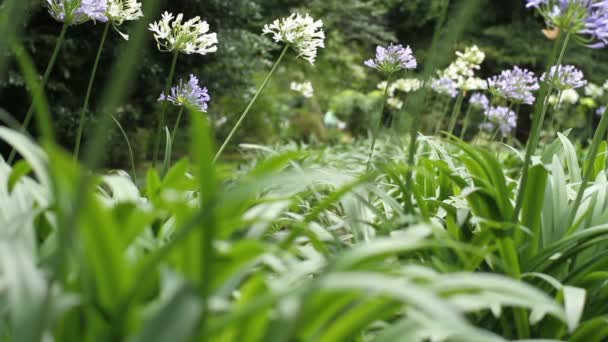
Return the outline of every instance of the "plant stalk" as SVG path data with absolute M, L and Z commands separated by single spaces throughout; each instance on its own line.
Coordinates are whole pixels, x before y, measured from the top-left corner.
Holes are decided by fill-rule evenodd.
M 546 91 L 542 92 L 538 100 L 536 108 L 534 112 L 531 132 L 532 134 L 527 145 L 521 180 L 517 196 L 515 208 L 513 214 L 513 221 L 517 222 L 524 198 L 523 198 L 527 185 L 531 160 L 533 155 L 537 149 L 541 130 L 548 105 L 548 97 L 553 90 L 553 85 L 550 83 L 545 86 Z M 570 39 L 570 33 L 567 33 L 562 45 L 561 50 L 557 59 L 557 65 L 561 64 Z M 558 38 L 554 47 L 554 50 L 547 66 L 547 74 L 549 73 L 557 52 L 561 39 Z
M 471 120 L 470 116 L 472 115 L 472 106 L 469 106 L 465 114 L 462 130 L 461 130 L 459 138 L 462 140 L 465 136 L 467 131 L 470 124 L 470 120 Z
M 85 115 L 88 109 L 91 94 L 96 76 L 96 74 L 104 47 L 111 23 L 112 22 L 108 21 L 105 26 L 104 30 L 98 49 L 96 57 L 90 77 L 85 98 L 84 103 L 81 109 L 79 117 L 79 123 L 75 145 L 74 154 L 74 159 L 77 160 L 78 159 L 85 122 Z
M 254 104 L 261 93 L 267 85 L 267 84 L 286 54 L 289 48 L 289 45 L 286 45 L 272 68 L 250 102 L 229 134 L 227 138 L 226 138 L 214 157 L 213 162 L 215 163 L 221 155 L 236 132 L 239 127 L 242 123 Z
M 451 119 L 448 128 L 448 134 L 451 135 L 453 134 L 457 121 L 458 117 L 459 117 L 461 112 L 465 94 L 464 90 L 460 90 L 459 94 L 453 109 Z
M 168 104 L 165 100 L 162 107 L 161 112 L 158 118 L 158 122 L 157 129 L 155 134 L 155 138 L 153 150 L 153 168 L 157 166 L 162 131 L 165 124 L 165 116 L 167 109 Z M 179 54 L 178 50 L 174 51 L 174 52 L 169 74 L 166 84 L 164 93 L 168 96 L 173 82 L 176 67 Z
M 393 78 L 393 74 L 390 74 L 388 77 L 382 100 L 379 111 L 377 120 L 372 132 L 372 139 L 369 153 L 368 158 L 366 165 L 366 171 L 370 171 L 369 170 L 373 156 L 374 149 L 376 144 L 377 135 L 379 131 L 382 124 L 382 120 L 383 114 L 389 94 L 389 90 L 392 83 Z
M 64 23 L 62 27 L 61 31 L 56 43 L 54 50 L 50 59 L 47 65 L 45 72 L 41 81 L 40 86 L 44 89 L 52 72 L 57 59 L 63 45 L 65 41 L 67 30 L 69 26 L 69 23 Z M 30 106 L 23 122 L 21 126 L 21 132 L 25 132 L 28 128 L 31 120 L 34 113 L 35 105 L 33 101 Z M 12 164 L 16 155 L 16 151 L 12 149 L 8 159 L 8 164 Z

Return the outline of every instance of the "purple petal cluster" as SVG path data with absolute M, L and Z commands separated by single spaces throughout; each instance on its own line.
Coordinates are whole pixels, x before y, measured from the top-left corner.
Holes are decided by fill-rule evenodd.
M 601 116 L 603 116 L 605 114 L 607 107 L 608 106 L 602 106 L 598 108 L 596 112 L 596 115 Z
M 455 81 L 448 77 L 442 77 L 438 79 L 432 79 L 429 85 L 432 90 L 440 94 L 447 95 L 453 98 L 458 95 L 458 85 Z
M 493 95 L 498 96 L 515 103 L 533 104 L 535 100 L 533 92 L 539 89 L 538 78 L 530 71 L 516 66 L 512 69 L 503 71 L 500 75 L 492 77 L 488 79 L 488 86 L 489 90 Z
M 581 35 L 580 40 L 584 42 L 589 48 L 603 48 L 608 46 L 608 1 L 604 0 L 526 0 L 526 8 L 535 8 L 544 16 L 549 25 L 559 28 L 564 31 Z
M 473 107 L 482 109 L 486 110 L 489 106 L 489 100 L 487 96 L 481 93 L 475 93 L 473 94 L 472 94 L 469 100 L 469 105 Z
M 90 20 L 102 22 L 106 22 L 109 20 L 106 14 L 108 7 L 108 0 L 82 0 L 79 2 L 75 0 L 47 0 L 47 2 L 51 16 L 55 19 L 62 22 L 69 20 L 69 24 L 74 25 L 80 24 Z
M 171 88 L 171 94 L 167 95 L 163 92 L 157 101 L 168 101 L 178 106 L 184 106 L 193 107 L 198 110 L 206 112 L 208 108 L 208 102 L 210 101 L 210 97 L 208 93 L 208 89 L 205 87 L 201 88 L 199 84 L 199 80 L 195 75 L 190 75 L 190 80 L 186 83 L 182 80 L 180 80 L 179 85 Z
M 552 66 L 549 73 L 549 77 L 545 72 L 541 77 L 541 81 L 551 83 L 553 87 L 559 90 L 573 89 L 579 88 L 585 86 L 588 82 L 584 79 L 584 75 L 582 71 L 571 65 L 559 65 L 555 66 Z
M 376 55 L 375 59 L 366 60 L 364 64 L 369 67 L 374 68 L 386 73 L 394 73 L 406 69 L 415 69 L 417 66 L 417 62 L 413 54 L 412 49 L 408 46 L 404 47 L 401 45 L 394 45 L 392 44 L 387 47 L 378 46 L 376 50 Z
M 506 107 L 500 106 L 494 107 L 488 107 L 484 113 L 487 119 L 488 120 L 480 125 L 480 129 L 490 132 L 494 131 L 498 128 L 504 136 L 510 133 L 516 128 L 517 124 L 517 116 L 515 112 L 510 109 Z

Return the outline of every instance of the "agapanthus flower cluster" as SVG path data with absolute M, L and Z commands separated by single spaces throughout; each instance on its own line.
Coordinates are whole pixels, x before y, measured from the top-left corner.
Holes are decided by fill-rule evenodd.
M 476 45 L 467 47 L 464 52 L 456 51 L 457 59 L 453 62 L 445 69 L 438 72 L 439 77 L 446 77 L 451 79 L 456 83 L 456 87 L 467 91 L 474 90 L 481 90 L 486 88 L 486 82 L 479 78 L 474 77 L 475 70 L 479 70 L 481 64 L 485 59 L 485 53 L 479 49 Z
M 453 98 L 458 95 L 458 88 L 456 82 L 450 78 L 446 77 L 431 79 L 429 83 L 429 87 L 434 91 L 438 93 L 443 95 L 447 95 Z
M 61 22 L 65 22 L 71 25 L 77 25 L 92 20 L 102 22 L 107 22 L 108 18 L 106 14 L 108 7 L 108 0 L 47 0 L 47 4 L 49 8 L 49 12 L 53 18 Z
M 475 108 L 482 109 L 486 110 L 485 109 L 489 108 L 489 104 L 490 104 L 489 100 L 487 96 L 481 93 L 473 93 L 469 99 L 469 105 Z
M 607 106 L 602 106 L 598 108 L 596 112 L 596 115 L 600 116 L 604 115 L 607 109 Z
M 584 90 L 585 95 L 594 99 L 598 99 L 602 97 L 605 93 L 605 91 L 603 87 L 598 85 L 594 83 L 588 83 Z
M 526 8 L 536 8 L 545 19 L 547 25 L 575 35 L 575 38 L 591 48 L 605 48 L 608 44 L 608 1 L 604 0 L 527 0 Z
M 554 88 L 561 91 L 574 88 L 574 89 L 579 88 L 584 86 L 588 83 L 584 78 L 583 72 L 578 69 L 574 66 L 570 65 L 559 65 L 555 66 L 552 66 L 550 70 L 548 76 L 545 72 L 541 77 L 541 81 L 551 83 Z
M 417 66 L 417 62 L 413 54 L 412 49 L 408 46 L 404 47 L 401 45 L 394 45 L 392 44 L 387 47 L 378 46 L 376 49 L 376 55 L 374 59 L 367 60 L 364 64 L 369 67 L 379 70 L 385 73 L 390 74 L 408 69 L 415 69 Z
M 314 95 L 314 89 L 311 82 L 310 81 L 306 81 L 306 82 L 299 83 L 295 82 L 291 82 L 290 87 L 291 90 L 299 93 L 306 98 L 312 98 Z
M 408 93 L 413 92 L 419 90 L 423 86 L 423 82 L 421 80 L 414 78 L 401 78 L 403 79 L 398 79 L 393 82 L 389 88 L 388 93 L 390 97 L 394 97 L 397 92 Z M 387 81 L 383 81 L 377 85 L 378 89 L 382 90 L 386 89 Z
M 107 16 L 112 23 L 116 25 L 122 25 L 126 21 L 132 21 L 137 20 L 143 16 L 142 8 L 142 4 L 135 0 L 108 0 Z
M 537 77 L 530 71 L 516 66 L 512 69 L 503 71 L 500 75 L 492 77 L 488 79 L 488 89 L 492 94 L 503 98 L 514 103 L 534 104 L 535 99 L 533 92 L 540 88 Z
M 210 29 L 208 23 L 202 20 L 197 16 L 187 21 L 183 22 L 183 13 L 176 16 L 168 12 L 164 12 L 160 21 L 150 24 L 149 30 L 153 32 L 158 48 L 162 51 L 178 51 L 187 54 L 196 54 L 205 55 L 217 51 L 217 45 L 218 41 L 216 33 L 209 33 Z
M 506 107 L 500 106 L 496 106 L 494 107 L 488 107 L 484 113 L 486 117 L 487 121 L 480 124 L 480 129 L 489 132 L 499 129 L 504 136 L 510 133 L 516 128 L 517 124 L 517 116 L 515 112 L 510 109 Z
M 324 23 L 320 20 L 316 21 L 307 14 L 303 15 L 294 12 L 291 16 L 275 20 L 272 24 L 265 25 L 263 29 L 263 34 L 272 34 L 274 42 L 282 42 L 292 47 L 300 57 L 305 59 L 313 65 L 317 56 L 317 49 L 325 47 L 324 43 L 325 37 L 324 33 L 322 29 Z
M 580 96 L 576 90 L 572 89 L 568 89 L 561 91 L 559 95 L 551 95 L 549 98 L 549 104 L 554 105 L 560 105 L 564 103 L 570 104 L 572 105 L 576 104 L 579 100 Z
M 199 86 L 199 80 L 195 75 L 190 75 L 187 84 L 182 80 L 180 80 L 178 85 L 171 88 L 171 93 L 168 95 L 163 92 L 157 101 L 168 101 L 177 106 L 183 106 L 195 108 L 195 109 L 206 112 L 208 108 L 208 103 L 210 99 L 207 88 Z

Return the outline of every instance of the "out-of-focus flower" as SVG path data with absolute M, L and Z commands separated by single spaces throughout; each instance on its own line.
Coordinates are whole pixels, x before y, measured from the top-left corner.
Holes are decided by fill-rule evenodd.
M 369 67 L 374 68 L 383 72 L 390 74 L 406 69 L 415 69 L 417 66 L 417 62 L 413 54 L 412 49 L 408 46 L 404 47 L 401 45 L 394 45 L 392 44 L 386 47 L 377 46 L 375 59 L 368 59 L 364 64 Z
M 574 34 L 577 40 L 591 48 L 605 48 L 608 44 L 608 1 L 604 0 L 527 0 L 526 8 L 536 8 L 544 18 L 548 26 L 552 28 L 558 28 L 562 31 Z
M 446 77 L 451 79 L 456 83 L 456 87 L 465 91 L 480 90 L 487 88 L 485 81 L 478 78 L 474 77 L 475 71 L 480 69 L 480 65 L 485 59 L 485 53 L 479 49 L 475 44 L 474 46 L 467 47 L 464 52 L 456 51 L 457 59 L 453 62 L 445 69 L 438 72 L 439 77 Z
M 470 77 L 463 82 L 461 88 L 466 91 L 483 90 L 487 89 L 488 85 L 487 86 L 487 81 L 480 78 L 474 77 Z
M 403 108 L 404 103 L 400 99 L 392 97 L 387 99 L 387 103 L 391 108 L 396 109 L 398 110 Z
M 187 21 L 183 22 L 183 14 L 178 14 L 177 17 L 168 12 L 164 12 L 160 21 L 150 24 L 149 30 L 153 32 L 158 47 L 160 51 L 178 51 L 187 54 L 197 54 L 204 55 L 217 51 L 217 45 L 218 41 L 216 33 L 209 33 L 210 28 L 206 21 L 201 21 L 200 17 L 196 17 Z
M 293 48 L 299 56 L 314 64 L 317 56 L 317 49 L 326 47 L 324 44 L 325 36 L 322 28 L 324 23 L 320 20 L 316 21 L 307 14 L 303 15 L 297 13 L 293 13 L 288 17 L 275 20 L 272 24 L 265 25 L 263 29 L 263 34 L 271 34 L 275 42 L 282 42 Z
M 332 111 L 328 111 L 324 116 L 324 124 L 328 127 L 332 128 L 336 128 L 340 130 L 344 130 L 346 127 L 346 123 L 343 121 L 339 120 L 336 116 Z
M 516 128 L 517 124 L 517 117 L 516 113 L 506 107 L 498 106 L 496 107 L 488 107 L 484 113 L 486 115 L 487 121 L 479 125 L 481 129 L 485 131 L 491 132 L 498 128 L 504 136 L 510 133 Z
M 603 116 L 605 114 L 607 107 L 608 106 L 602 106 L 597 109 L 596 114 L 599 116 Z
M 596 101 L 592 98 L 588 97 L 585 97 L 580 100 L 580 104 L 585 107 L 592 108 L 597 108 L 598 105 Z
M 538 79 L 536 77 L 531 71 L 515 66 L 512 70 L 504 70 L 500 75 L 492 77 L 488 79 L 488 90 L 494 95 L 516 103 L 534 104 L 535 98 L 532 92 L 539 89 Z
M 469 105 L 479 109 L 484 109 L 484 110 L 488 108 L 490 103 L 488 97 L 485 95 L 481 93 L 475 93 L 470 97 L 469 101 Z
M 70 25 L 77 25 L 92 20 L 102 22 L 107 22 L 108 20 L 106 13 L 108 6 L 108 0 L 46 0 L 51 16 L 58 21 L 67 23 Z
M 608 79 L 603 85 L 603 89 L 608 91 Z
M 299 93 L 306 98 L 312 98 L 314 95 L 314 89 L 311 82 L 309 81 L 305 81 L 307 82 L 299 83 L 295 82 L 291 82 L 290 87 L 290 89 L 294 91 Z
M 555 89 L 560 90 L 564 90 L 574 88 L 579 88 L 584 86 L 588 83 L 584 78 L 583 72 L 579 70 L 575 67 L 571 65 L 560 65 L 556 66 L 552 66 L 549 73 L 549 77 L 545 72 L 541 77 L 541 81 L 551 83 Z
M 397 91 L 404 93 L 414 92 L 418 90 L 423 86 L 423 82 L 418 79 L 414 78 L 406 78 L 404 79 L 398 79 L 393 82 L 389 88 L 389 96 L 394 97 Z M 388 81 L 383 81 L 378 84 L 377 88 L 383 91 L 386 87 Z
M 197 77 L 191 74 L 189 80 L 186 84 L 183 80 L 180 80 L 179 85 L 175 86 L 171 88 L 171 94 L 167 95 L 163 92 L 157 101 L 168 101 L 178 106 L 192 107 L 198 110 L 205 112 L 207 111 L 210 98 L 206 87 L 201 88 Z
M 603 88 L 600 86 L 594 83 L 588 83 L 588 84 L 584 89 L 584 91 L 585 95 L 594 99 L 597 99 L 603 96 L 605 92 Z
M 559 103 L 560 105 L 564 103 L 571 104 L 575 104 L 579 102 L 580 96 L 576 90 L 572 89 L 566 89 L 561 92 L 561 95 L 551 95 L 549 98 L 549 103 L 553 105 L 558 104 L 558 97 L 559 99 Z
M 455 81 L 447 77 L 443 77 L 438 79 L 431 79 L 429 85 L 432 90 L 440 94 L 447 95 L 451 97 L 457 97 L 458 93 L 457 85 Z

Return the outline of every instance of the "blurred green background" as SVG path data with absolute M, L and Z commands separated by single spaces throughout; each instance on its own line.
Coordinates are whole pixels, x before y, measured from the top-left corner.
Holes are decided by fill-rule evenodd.
M 292 12 L 310 13 L 314 18 L 324 20 L 327 43 L 314 66 L 301 59 L 287 58 L 233 140 L 229 156 L 239 156 L 234 147 L 240 143 L 271 144 L 287 140 L 296 140 L 311 143 L 330 143 L 366 134 L 369 127 L 370 113 L 377 103 L 380 75 L 364 67 L 363 61 L 373 55 L 375 45 L 392 42 L 410 45 L 420 63 L 424 63 L 436 19 L 445 6 L 456 6 L 459 1 L 437 0 L 319 0 L 297 1 L 275 0 L 165 0 L 162 8 L 172 12 L 184 12 L 186 17 L 200 16 L 209 22 L 213 31 L 219 32 L 219 52 L 202 57 L 198 55 L 181 55 L 176 76 L 183 79 L 193 72 L 209 89 L 212 99 L 208 116 L 214 122 L 218 142 L 225 137 L 276 57 L 279 48 L 269 38 L 261 35 L 263 25 Z M 465 40 L 450 48 L 455 51 L 475 43 L 488 55 L 478 76 L 487 77 L 515 64 L 540 72 L 552 43 L 542 34 L 543 22 L 533 11 L 526 10 L 522 0 L 486 1 L 480 15 L 469 27 Z M 89 23 L 70 28 L 67 40 L 47 87 L 56 129 L 61 143 L 71 150 L 75 137 L 78 113 L 102 31 L 102 26 Z M 137 85 L 129 99 L 115 114 L 127 131 L 139 163 L 149 158 L 151 141 L 150 132 L 155 126 L 156 113 L 160 108 L 156 101 L 164 85 L 170 62 L 171 54 L 158 52 L 150 34 L 148 49 L 141 51 Z M 49 16 L 42 0 L 28 0 L 30 20 L 24 23 L 25 43 L 33 56 L 39 71 L 45 68 L 62 25 Z M 13 64 L 0 76 L 0 107 L 22 122 L 30 102 L 22 78 Z M 579 47 L 572 44 L 565 62 L 579 66 L 592 82 L 603 84 L 608 74 L 608 53 Z M 116 129 L 107 135 L 108 152 L 105 165 L 109 167 L 124 167 L 128 164 L 127 150 L 120 131 Z M 97 83 L 98 90 L 103 86 L 105 71 L 126 43 L 114 32 L 110 36 L 102 58 Z M 290 83 L 310 81 L 315 89 L 314 98 L 305 98 L 300 93 L 290 90 Z M 323 124 L 326 112 L 331 112 L 347 126 L 341 134 Z M 182 131 L 175 141 L 177 153 L 185 150 L 187 129 Z M 526 136 L 527 127 L 525 117 L 518 126 L 518 135 Z M 94 125 L 95 91 L 87 125 Z M 175 118 L 178 110 L 172 107 L 168 115 L 169 125 Z M 149 22 L 158 19 L 146 17 Z

